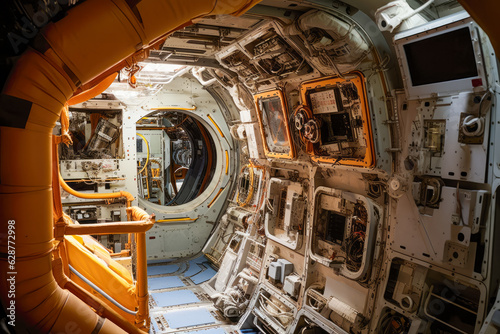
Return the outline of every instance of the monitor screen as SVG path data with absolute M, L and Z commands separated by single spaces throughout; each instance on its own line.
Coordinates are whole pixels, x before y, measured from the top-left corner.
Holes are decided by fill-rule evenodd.
M 465 27 L 435 36 L 403 45 L 413 86 L 418 86 L 456 80 L 478 76 L 478 72 L 469 28 Z

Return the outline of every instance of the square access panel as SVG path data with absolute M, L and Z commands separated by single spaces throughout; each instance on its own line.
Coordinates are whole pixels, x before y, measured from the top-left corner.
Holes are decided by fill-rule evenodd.
M 366 92 L 365 79 L 362 73 L 356 71 L 340 77 L 333 77 L 301 83 L 301 99 L 302 105 L 297 108 L 295 114 L 296 124 L 299 117 L 301 121 L 297 123 L 303 125 L 299 130 L 303 141 L 307 143 L 306 148 L 314 161 L 318 162 L 331 163 L 369 168 L 375 166 L 375 154 L 372 130 Z

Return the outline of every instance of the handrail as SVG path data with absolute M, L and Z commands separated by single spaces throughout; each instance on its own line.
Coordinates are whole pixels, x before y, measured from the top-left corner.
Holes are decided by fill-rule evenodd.
M 106 298 L 109 301 L 116 306 L 121 310 L 129 314 L 136 315 L 138 311 L 132 311 L 126 308 L 101 289 L 96 285 L 93 283 L 69 264 L 68 264 L 70 271 L 91 287 L 96 291 Z
M 145 232 L 152 228 L 155 223 L 155 215 L 150 215 L 140 208 L 136 207 L 127 207 L 127 213 L 133 221 L 131 222 L 107 223 L 87 225 L 67 225 L 64 230 L 66 235 L 111 234 L 116 234 L 135 233 L 137 246 L 136 271 L 136 291 L 138 302 L 138 311 L 134 313 L 136 317 L 135 321 L 139 324 L 146 322 L 146 328 L 149 328 L 150 323 L 148 302 L 149 298 L 147 279 L 147 268 L 146 239 Z M 111 297 L 107 295 L 104 291 L 100 291 L 96 287 L 91 286 L 107 299 L 113 302 Z M 81 279 L 90 285 L 82 275 Z M 121 305 L 114 304 L 122 310 Z M 70 265 L 70 271 L 75 271 Z M 131 314 L 130 310 L 124 311 Z
M 69 225 L 65 226 L 65 235 L 98 235 L 115 234 L 119 234 L 138 233 L 145 232 L 152 228 L 154 224 L 154 220 L 150 221 L 142 220 L 143 221 L 108 223 L 93 224 L 77 225 Z

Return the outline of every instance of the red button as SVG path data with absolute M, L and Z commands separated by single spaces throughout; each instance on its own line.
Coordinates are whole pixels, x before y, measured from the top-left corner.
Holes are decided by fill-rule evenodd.
M 482 80 L 481 78 L 475 78 L 477 79 L 472 79 L 472 86 L 475 87 L 481 86 L 483 85 Z

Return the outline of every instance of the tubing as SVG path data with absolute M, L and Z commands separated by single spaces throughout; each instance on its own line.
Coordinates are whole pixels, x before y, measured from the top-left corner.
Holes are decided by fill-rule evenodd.
M 200 68 L 192 68 L 191 71 L 192 75 L 204 86 L 210 85 L 218 81 L 216 80 L 218 79 L 214 78 L 205 81 L 202 76 L 202 72 L 206 70 L 205 69 L 204 67 Z
M 127 198 L 127 206 L 130 207 L 130 203 L 135 199 L 130 193 L 126 191 L 122 191 L 110 193 L 84 193 L 76 191 L 68 185 L 59 173 L 59 180 L 60 184 L 64 190 L 72 195 L 80 198 L 91 199 L 99 199 L 122 198 Z
M 95 290 L 117 307 L 124 312 L 132 315 L 136 315 L 138 311 L 132 311 L 126 308 L 120 304 L 114 299 L 109 295 L 93 283 L 80 273 L 70 265 L 68 264 L 70 271 Z
M 55 228 L 54 237 L 58 240 L 62 240 L 63 236 L 63 229 L 66 224 L 64 220 L 70 217 L 65 218 L 62 207 L 62 201 L 60 191 L 59 178 L 58 180 L 59 172 L 59 168 L 52 168 L 52 183 L 53 193 L 52 191 L 53 199 L 53 212 L 54 224 Z M 58 153 L 56 148 L 59 143 L 62 142 L 63 138 L 56 136 L 52 136 L 52 164 L 55 166 L 59 166 Z M 63 117 L 61 118 L 61 123 L 64 124 Z M 69 124 L 69 117 L 68 122 Z
M 254 285 L 258 284 L 258 278 L 253 276 L 249 276 L 249 275 L 243 272 L 240 272 L 237 276 L 238 278 L 242 278 L 248 282 L 254 284 Z
M 59 113 L 64 105 L 63 101 L 71 95 L 73 87 L 64 75 L 51 66 L 50 61 L 32 50 L 28 50 L 19 60 L 6 84 L 4 93 L 19 104 L 16 109 L 13 103 L 3 103 L 2 107 L 6 108 L 9 104 L 17 114 L 27 113 L 28 118 L 24 125 L 12 123 L 14 115 L 4 115 L 0 130 L 0 158 L 2 162 L 0 169 L 0 201 L 2 208 L 0 215 L 1 233 L 5 233 L 7 221 L 15 221 L 15 261 L 16 299 L 8 299 L 7 287 L 4 283 L 0 284 L 2 304 L 6 306 L 14 300 L 17 319 L 16 332 L 65 332 L 70 327 L 89 334 L 101 325 L 101 319 L 87 306 L 73 295 L 59 288 L 52 275 L 51 255 L 53 234 L 52 227 L 51 154 L 51 132 Z M 5 282 L 10 271 L 6 261 L 2 258 L 0 272 L 1 282 Z M 2 238 L 0 246 L 3 254 L 8 254 L 7 240 Z M 40 104 L 27 102 L 31 100 L 43 100 Z M 116 327 L 116 333 L 124 332 Z M 77 319 L 73 314 L 80 314 Z M 47 110 L 58 110 L 53 112 Z
M 434 1 L 435 0 L 426 0 L 428 1 L 416 9 L 402 17 L 401 20 L 402 21 L 403 21 L 419 13 L 431 5 Z
M 61 141 L 68 146 L 73 144 L 69 131 L 69 107 L 65 106 L 62 110 L 61 116 L 60 121 L 61 119 Z
M 151 216 L 142 209 L 134 206 L 134 207 L 127 208 L 127 213 L 130 214 L 132 220 L 135 221 L 147 221 L 152 220 L 154 224 L 154 214 L 152 215 Z M 141 232 L 146 232 L 144 231 L 140 231 Z M 136 231 L 136 232 L 140 232 L 138 231 Z
M 12 270 L 6 260 L 9 248 L 7 238 L 0 238 L 0 281 L 1 303 L 6 308 L 14 300 L 17 318 L 16 332 L 41 332 L 126 333 L 110 321 L 103 320 L 91 310 L 89 306 L 72 294 L 58 286 L 52 272 L 53 229 L 51 175 L 51 142 L 52 130 L 63 108 L 79 86 L 93 80 L 134 54 L 142 52 L 168 34 L 198 18 L 211 14 L 241 14 L 255 4 L 258 0 L 220 1 L 197 0 L 186 3 L 180 0 L 169 1 L 143 0 L 138 2 L 121 0 L 87 0 L 69 10 L 66 16 L 46 26 L 38 36 L 37 50 L 29 49 L 20 57 L 11 72 L 0 98 L 0 204 L 0 233 L 5 234 L 8 226 L 15 226 L 16 261 L 15 265 L 16 299 L 8 298 L 9 285 L 5 284 Z M 142 232 L 138 243 L 145 243 Z M 138 297 L 144 298 L 143 291 Z M 117 193 L 125 198 L 125 193 Z
M 117 77 L 118 73 L 113 73 L 107 77 L 102 81 L 93 87 L 76 95 L 72 97 L 67 101 L 68 105 L 73 105 L 81 103 L 91 99 L 100 94 L 104 91 L 112 84 L 116 77 Z
M 353 25 L 343 21 L 326 12 L 318 10 L 310 10 L 299 17 L 296 21 L 289 25 L 284 27 L 284 33 L 288 35 L 299 35 L 313 28 L 319 28 L 328 32 L 334 38 L 328 48 L 334 50 L 339 49 L 343 49 L 347 46 L 349 53 L 345 54 L 340 53 L 334 57 L 333 63 L 329 61 L 330 57 L 324 53 L 322 57 L 323 61 L 316 60 L 320 53 L 306 42 L 306 46 L 311 56 L 314 56 L 311 60 L 321 71 L 327 74 L 333 69 L 339 74 L 354 70 L 356 67 L 368 53 L 370 47 L 359 32 L 355 29 Z

